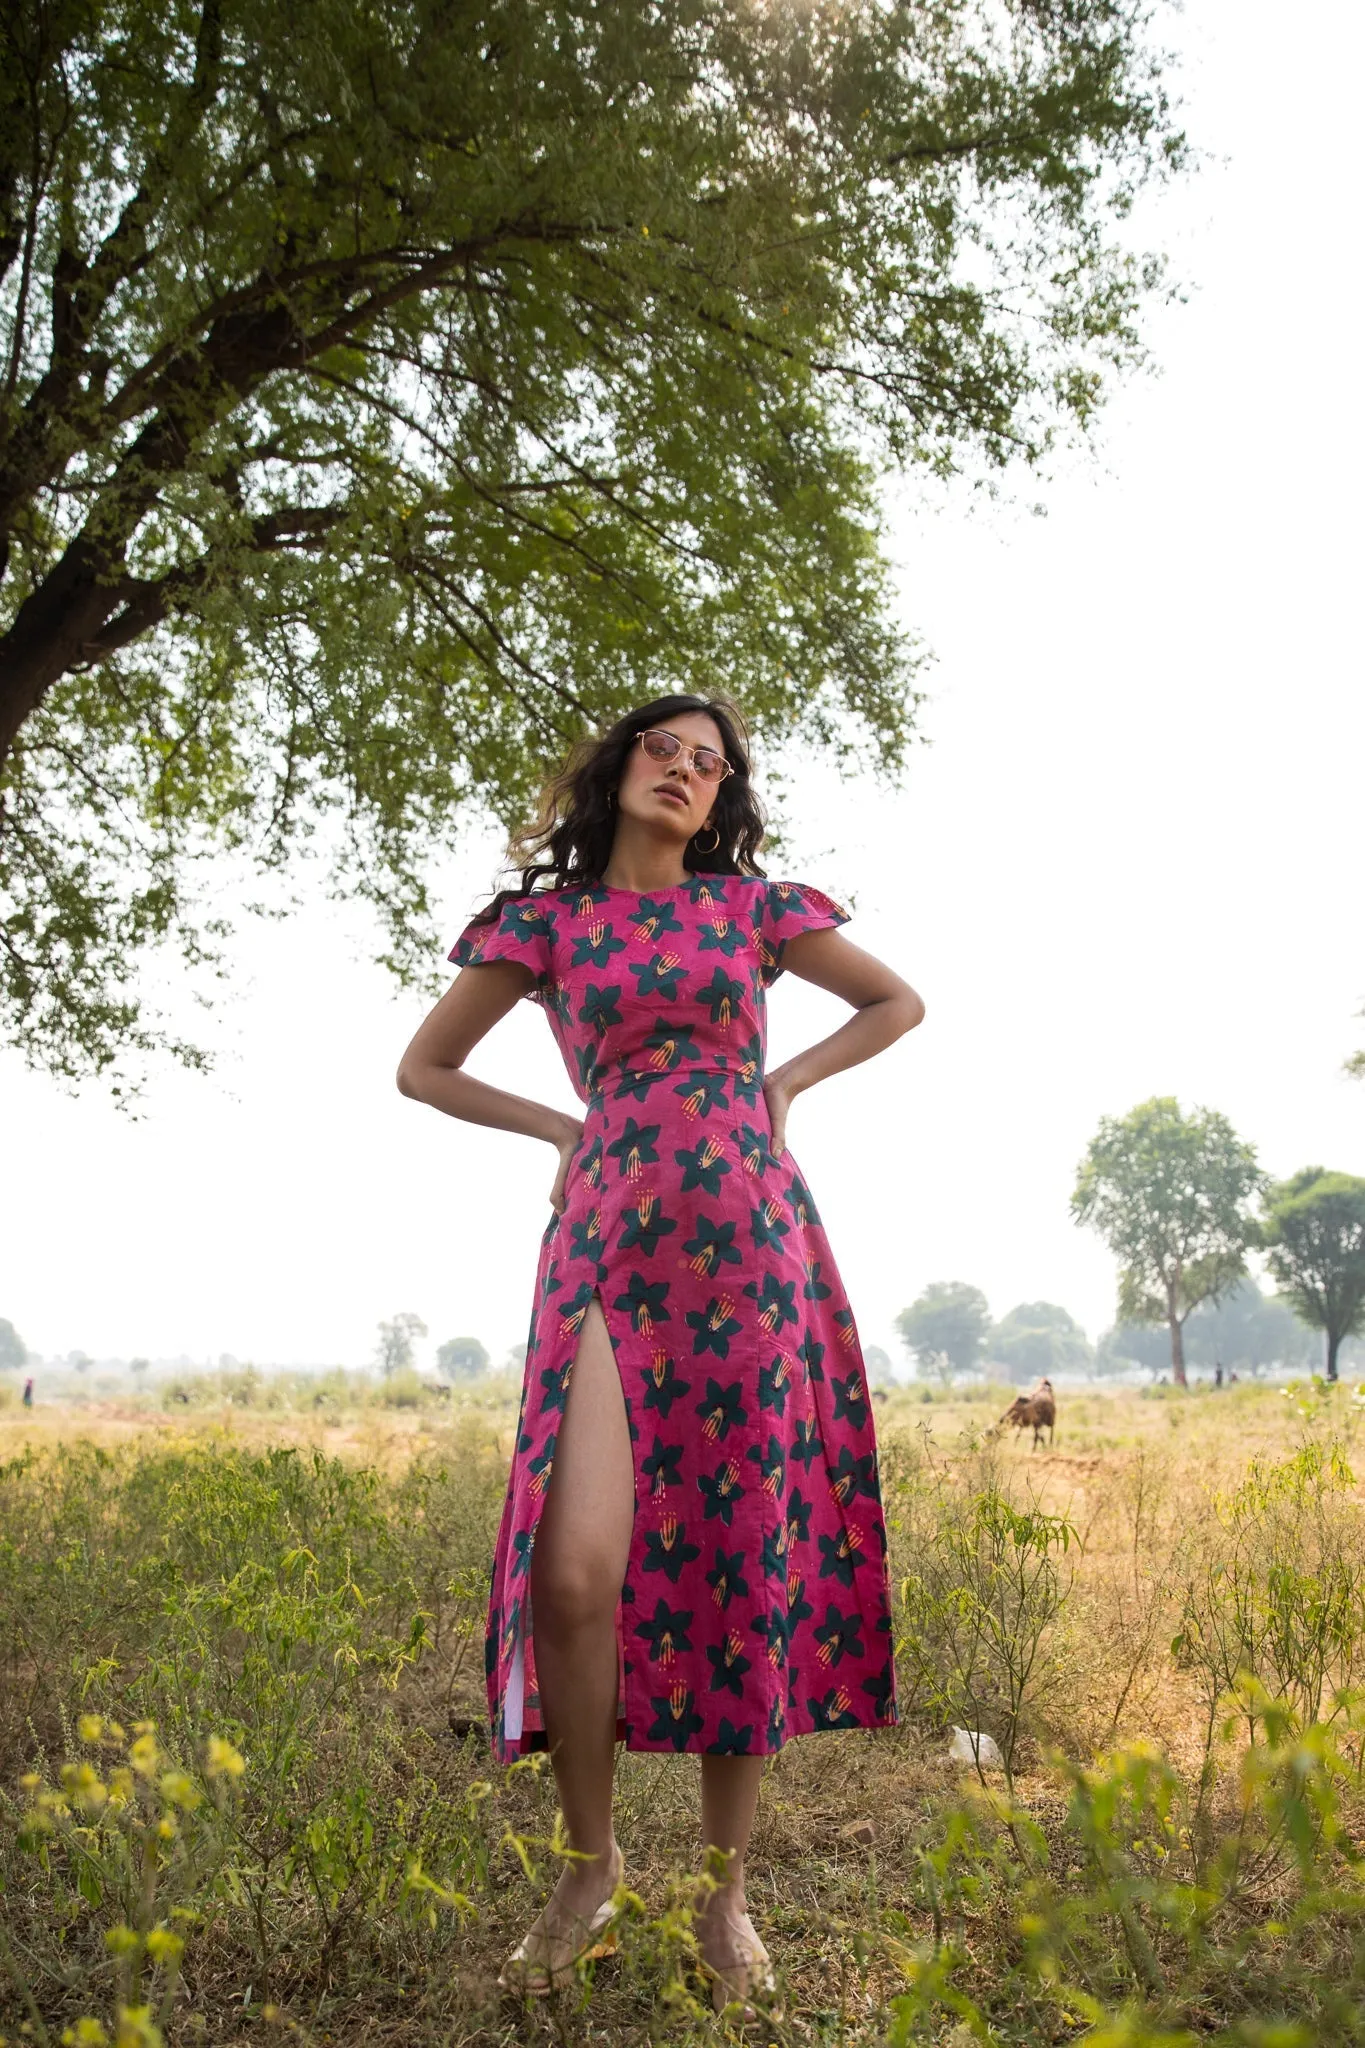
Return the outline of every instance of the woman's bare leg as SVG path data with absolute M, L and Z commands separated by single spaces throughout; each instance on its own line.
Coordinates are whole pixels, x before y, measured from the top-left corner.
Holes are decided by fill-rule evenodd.
M 704 1958 L 718 1968 L 734 1962 L 745 1946 L 740 1924 L 746 1912 L 744 1862 L 759 1796 L 762 1761 L 761 1757 L 704 1755 L 701 1762 L 702 1833 L 704 1850 L 709 1860 L 713 1849 L 726 1855 L 724 1870 L 714 1869 L 720 1881 L 716 1890 L 701 1902 L 698 1935 Z
M 569 1862 L 529 1938 L 534 1957 L 554 1969 L 577 1945 L 576 1930 L 614 1890 L 623 1865 L 611 1822 L 619 1676 L 614 1614 L 629 1559 L 635 1500 L 633 1456 L 620 1376 L 597 1294 L 593 1294 L 584 1316 L 532 1559 L 531 1596 L 537 1682 L 556 1782 L 569 1843 L 588 1860 Z

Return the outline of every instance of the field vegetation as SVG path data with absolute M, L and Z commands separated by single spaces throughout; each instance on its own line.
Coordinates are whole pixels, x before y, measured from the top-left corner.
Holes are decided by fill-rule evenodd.
M 562 1855 L 552 1777 L 541 1759 L 495 1768 L 482 1722 L 483 1607 L 516 1402 L 510 1381 L 387 1407 L 363 1400 L 358 1381 L 272 1383 L 259 1375 L 185 1383 L 120 1407 L 9 1409 L 0 1417 L 0 2032 L 6 2044 L 325 2043 L 697 2042 L 718 2036 L 692 1965 L 686 1879 L 699 1865 L 695 1761 L 623 1754 L 618 1779 L 629 1892 L 621 1952 L 580 1989 L 529 2011 L 502 1998 L 493 1981 Z M 902 1726 L 797 1741 L 769 1763 L 750 1866 L 750 1904 L 784 1977 L 785 2011 L 770 2037 L 798 2043 L 1227 2044 L 1271 2048 L 1365 2041 L 1365 1538 L 1359 1401 L 1349 1385 L 1072 1393 L 1050 1452 L 988 1434 L 1010 1390 L 895 1389 L 878 1410 L 897 1606 Z M 990 1733 L 1004 1770 L 950 1759 L 953 1727 Z

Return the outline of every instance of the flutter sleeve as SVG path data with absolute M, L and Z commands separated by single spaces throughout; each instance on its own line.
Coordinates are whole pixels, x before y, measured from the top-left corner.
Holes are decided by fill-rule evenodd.
M 765 984 L 770 986 L 784 970 L 783 957 L 790 939 L 802 932 L 833 928 L 850 921 L 850 914 L 825 893 L 809 885 L 771 881 L 767 883 L 761 928 Z
M 544 1004 L 550 1002 L 555 978 L 553 956 L 556 921 L 555 908 L 535 902 L 534 896 L 508 899 L 496 921 L 471 920 L 458 937 L 447 958 L 460 967 L 504 959 L 518 961 L 529 969 L 534 978 L 524 992 L 527 998 Z

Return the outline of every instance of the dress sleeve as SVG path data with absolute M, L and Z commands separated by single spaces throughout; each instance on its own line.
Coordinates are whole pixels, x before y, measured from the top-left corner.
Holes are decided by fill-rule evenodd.
M 458 937 L 447 958 L 460 967 L 504 959 L 519 961 L 530 970 L 535 979 L 523 993 L 530 999 L 544 1004 L 550 1001 L 555 980 L 552 949 L 556 926 L 556 910 L 527 897 L 507 900 L 498 918 L 491 923 L 471 920 Z
M 789 939 L 802 932 L 833 928 L 850 921 L 850 914 L 830 897 L 812 886 L 771 880 L 766 886 L 762 925 L 765 952 L 771 957 L 764 965 L 764 981 L 769 987 L 783 971 L 783 956 Z

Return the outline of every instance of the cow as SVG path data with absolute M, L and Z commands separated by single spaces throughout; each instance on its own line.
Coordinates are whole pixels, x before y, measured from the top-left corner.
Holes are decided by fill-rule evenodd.
M 1042 1378 L 1030 1394 L 1018 1396 L 996 1423 L 997 1431 L 1007 1423 L 1019 1430 L 1031 1426 L 1034 1434 L 1031 1448 L 1036 1449 L 1041 1439 L 1042 1431 L 1047 1428 L 1050 1448 L 1055 1430 L 1056 1403 L 1050 1379 Z

